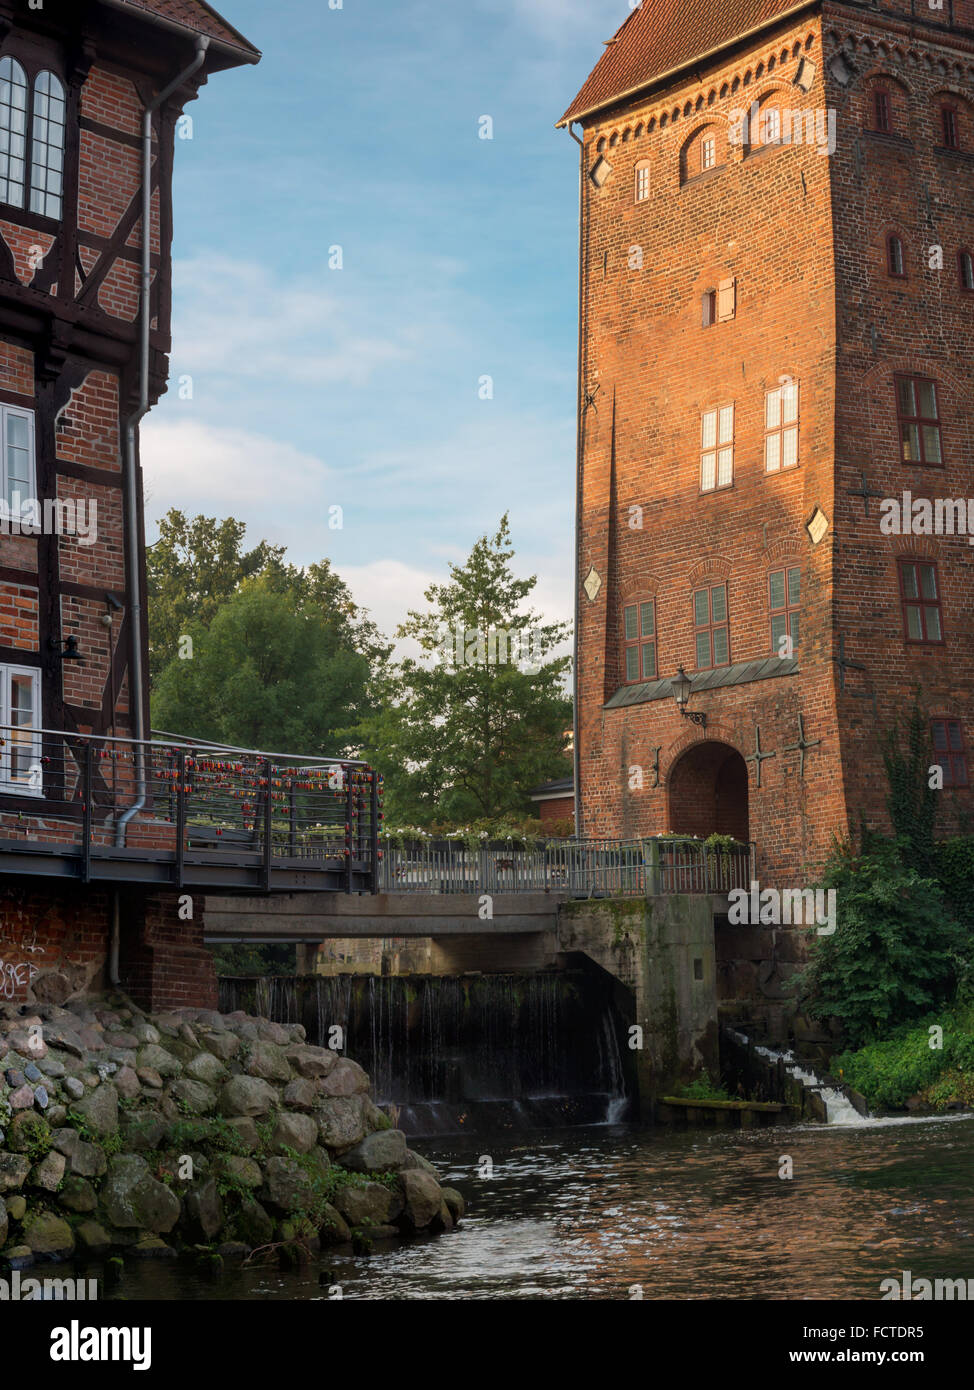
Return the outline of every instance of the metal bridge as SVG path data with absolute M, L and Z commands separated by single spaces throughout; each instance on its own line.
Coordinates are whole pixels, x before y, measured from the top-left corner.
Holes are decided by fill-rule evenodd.
M 353 893 L 377 891 L 382 777 L 361 761 L 288 757 L 187 740 L 157 739 L 142 742 L 109 736 L 0 725 L 0 873 L 66 879 L 89 884 L 125 884 L 159 888 L 270 893 L 314 890 Z

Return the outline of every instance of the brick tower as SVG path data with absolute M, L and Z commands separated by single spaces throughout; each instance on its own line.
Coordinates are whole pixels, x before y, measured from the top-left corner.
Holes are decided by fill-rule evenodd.
M 96 765 L 88 804 L 79 792 L 83 748 L 70 735 L 147 736 L 145 569 L 138 422 L 165 389 L 170 346 L 172 181 L 175 140 L 189 132 L 184 108 L 212 72 L 259 60 L 259 54 L 202 0 L 88 0 L 38 6 L 20 0 L 0 0 L 0 395 L 4 520 L 0 541 L 0 837 L 16 851 L 32 844 L 92 839 L 90 802 L 109 806 L 116 765 Z M 106 961 L 112 908 L 110 893 L 26 878 L 23 856 L 0 863 L 0 998 L 16 998 L 45 971 L 58 976 L 45 997 L 78 987 Z M 148 264 L 143 263 L 144 202 L 150 206 Z M 171 936 L 156 954 L 178 959 L 178 942 Z M 107 825 L 96 833 L 123 839 L 124 827 Z M 133 909 L 143 922 L 152 911 L 142 900 Z
M 970 825 L 969 749 L 974 729 L 974 331 L 974 0 L 795 3 L 791 0 L 648 0 L 624 22 L 560 124 L 581 127 L 580 379 L 577 560 L 577 783 L 583 836 L 725 833 L 756 842 L 758 878 L 777 887 L 802 886 L 828 851 L 830 836 L 886 824 L 886 787 L 878 736 L 919 699 L 930 727 L 930 764 L 942 766 L 941 830 Z M 682 667 L 692 684 L 682 713 L 672 683 Z

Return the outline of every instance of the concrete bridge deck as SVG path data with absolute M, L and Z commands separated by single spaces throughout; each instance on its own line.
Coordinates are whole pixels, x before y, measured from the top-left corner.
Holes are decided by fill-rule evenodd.
M 207 943 L 250 943 L 319 942 L 331 938 L 426 938 L 495 935 L 529 935 L 555 931 L 559 905 L 568 900 L 569 894 L 530 892 L 492 895 L 489 901 L 490 917 L 480 915 L 486 910 L 483 894 L 452 894 L 394 893 L 358 895 L 306 892 L 299 894 L 257 898 L 206 896 L 204 914 L 204 938 Z

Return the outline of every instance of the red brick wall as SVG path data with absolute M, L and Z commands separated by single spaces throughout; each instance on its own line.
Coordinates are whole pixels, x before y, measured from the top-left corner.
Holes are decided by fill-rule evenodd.
M 872 487 L 888 496 L 920 482 L 896 464 L 895 415 L 888 392 L 893 368 L 919 369 L 942 380 L 950 496 L 974 497 L 974 397 L 970 372 L 974 302 L 941 304 L 950 270 L 921 276 L 892 294 L 875 269 L 882 226 L 898 217 L 928 242 L 922 188 L 930 187 L 939 239 L 953 264 L 972 205 L 971 158 L 936 155 L 930 123 L 916 122 L 915 146 L 874 151 L 862 129 L 862 82 L 878 64 L 861 53 L 851 90 L 842 92 L 827 67 L 838 43 L 807 13 L 727 59 L 714 58 L 685 79 L 591 119 L 584 132 L 586 175 L 601 155 L 613 168 L 601 190 L 585 177 L 583 388 L 592 403 L 585 409 L 579 578 L 595 568 L 602 584 L 594 601 L 580 594 L 579 745 L 582 834 L 630 836 L 672 830 L 728 833 L 727 813 L 738 824 L 744 795 L 716 797 L 716 754 L 711 778 L 679 760 L 687 748 L 719 741 L 748 758 L 749 836 L 757 842 L 759 877 L 788 886 L 810 878 L 833 836 L 853 829 L 860 812 L 884 825 L 885 796 L 876 730 L 910 703 L 912 683 L 920 677 L 939 712 L 966 718 L 973 744 L 974 650 L 970 596 L 974 551 L 963 541 L 942 543 L 946 620 L 956 639 L 946 651 L 922 655 L 904 649 L 891 542 L 879 538 L 877 502 L 865 523 L 862 498 L 849 498 L 863 467 Z M 622 608 L 639 597 L 655 597 L 659 676 L 696 668 L 691 592 L 710 584 L 727 582 L 731 663 L 771 656 L 768 575 L 793 565 L 802 571 L 800 673 L 693 695 L 691 708 L 707 716 L 706 730 L 682 720 L 673 699 L 615 709 L 604 707 L 623 682 Z M 750 152 L 727 141 L 731 113 L 776 95 L 785 109 L 837 110 L 838 149 L 830 159 L 804 143 Z M 800 383 L 800 467 L 766 476 L 764 466 L 764 396 L 784 375 Z M 699 488 L 701 414 L 735 403 L 734 487 L 704 495 Z M 917 40 L 894 68 L 911 90 L 950 86 L 971 95 L 970 58 L 937 77 L 935 44 Z M 701 320 L 702 294 L 729 279 L 736 280 L 736 316 L 705 329 Z M 686 152 L 706 126 L 714 130 L 724 166 L 686 179 Z M 882 37 L 878 17 L 843 12 L 842 32 Z M 836 665 L 840 635 L 865 674 L 848 669 L 844 692 Z M 805 527 L 817 507 L 830 523 L 825 539 L 814 545 Z M 635 169 L 649 162 L 651 197 L 635 202 Z M 802 58 L 816 66 L 807 96 L 793 83 Z M 802 775 L 798 716 L 809 743 Z M 865 174 L 857 184 L 857 150 L 865 147 Z M 871 352 L 870 325 L 881 335 L 878 353 Z M 944 793 L 945 808 L 971 797 Z M 756 762 L 757 728 L 766 761 Z
M 44 884 L 0 889 L 0 1002 L 61 1001 L 71 994 L 107 988 L 113 905 L 111 892 L 88 888 L 59 888 Z M 203 946 L 201 911 L 196 921 L 179 921 L 176 895 L 123 893 L 120 906 L 120 985 L 145 1007 L 164 1008 L 181 1006 L 216 1007 L 217 992 L 212 953 Z
M 548 800 L 537 803 L 537 814 L 543 825 L 556 821 L 572 820 L 574 816 L 574 796 L 568 796 Z

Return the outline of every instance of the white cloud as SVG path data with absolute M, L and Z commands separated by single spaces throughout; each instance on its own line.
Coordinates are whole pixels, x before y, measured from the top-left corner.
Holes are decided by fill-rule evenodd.
M 344 271 L 321 269 L 319 273 L 277 277 L 255 262 L 208 255 L 177 262 L 173 272 L 179 295 L 175 319 L 176 371 L 201 375 L 261 378 L 269 390 L 284 382 L 314 385 L 366 385 L 378 369 L 412 359 L 418 349 L 408 324 L 395 330 L 389 327 L 398 320 L 392 315 L 372 332 L 362 325 L 361 306 L 347 306 L 340 293 Z
M 143 426 L 141 452 L 150 517 L 156 519 L 173 506 L 191 514 L 204 509 L 222 516 L 260 508 L 259 516 L 294 510 L 294 498 L 311 496 L 325 511 L 333 476 L 324 462 L 282 441 L 240 429 L 211 427 L 197 420 L 150 419 Z

